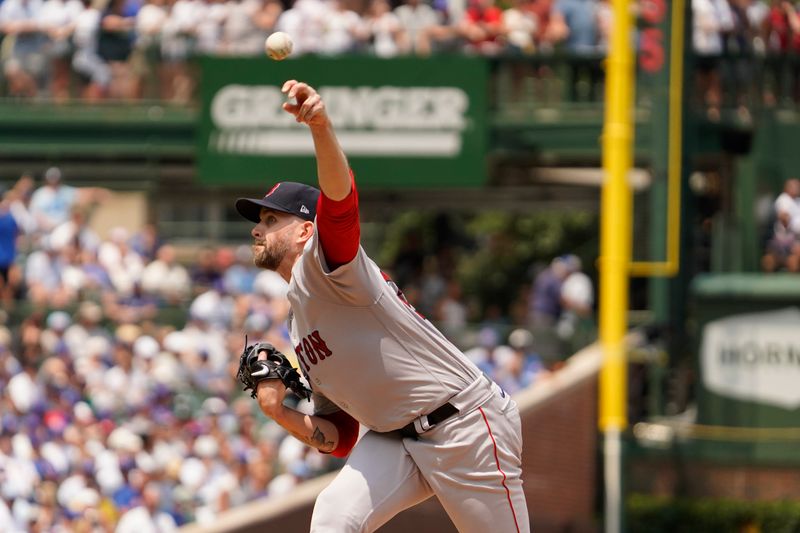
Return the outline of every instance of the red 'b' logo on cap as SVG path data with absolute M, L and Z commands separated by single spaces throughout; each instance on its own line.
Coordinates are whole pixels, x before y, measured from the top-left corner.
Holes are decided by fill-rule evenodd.
M 265 196 L 267 197 L 271 195 L 281 184 L 279 183 L 277 183 L 267 192 Z

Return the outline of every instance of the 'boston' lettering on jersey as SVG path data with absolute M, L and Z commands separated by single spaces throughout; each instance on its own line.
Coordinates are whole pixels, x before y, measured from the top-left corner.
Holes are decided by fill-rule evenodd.
M 302 364 L 306 371 L 310 370 L 309 362 L 314 365 L 328 357 L 333 356 L 332 352 L 320 335 L 319 331 L 315 330 L 311 334 L 304 337 L 302 339 L 295 348 L 298 359 Z

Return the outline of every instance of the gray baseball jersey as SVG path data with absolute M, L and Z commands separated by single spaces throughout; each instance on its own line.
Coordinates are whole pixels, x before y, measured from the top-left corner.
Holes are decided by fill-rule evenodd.
M 479 378 L 482 372 L 435 328 L 406 302 L 394 284 L 388 281 L 377 266 L 360 247 L 353 261 L 329 273 L 315 233 L 293 269 L 288 295 L 293 311 L 290 333 L 299 362 L 315 393 L 329 399 L 365 426 L 380 432 L 398 429 L 417 417 L 431 412 Z M 317 404 L 317 412 L 325 412 L 325 406 Z M 317 397 L 314 402 L 320 404 L 322 399 Z
M 435 494 L 461 533 L 529 532 L 529 520 L 522 484 L 520 417 L 515 403 L 424 318 L 417 313 L 360 247 L 354 259 L 330 273 L 315 234 L 294 266 L 288 294 L 294 314 L 289 328 L 299 362 L 314 390 L 315 412 L 323 415 L 339 407 L 370 429 L 354 447 L 344 468 L 317 499 L 311 522 L 311 533 L 341 533 L 374 531 L 397 513 Z M 426 415 L 448 401 L 459 412 L 416 438 L 401 438 L 395 431 L 419 416 Z

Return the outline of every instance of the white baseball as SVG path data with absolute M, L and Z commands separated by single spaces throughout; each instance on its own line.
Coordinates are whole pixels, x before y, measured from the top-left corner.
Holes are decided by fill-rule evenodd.
M 283 60 L 291 54 L 293 47 L 293 43 L 289 35 L 284 32 L 274 32 L 266 40 L 265 47 L 267 55 L 274 60 Z

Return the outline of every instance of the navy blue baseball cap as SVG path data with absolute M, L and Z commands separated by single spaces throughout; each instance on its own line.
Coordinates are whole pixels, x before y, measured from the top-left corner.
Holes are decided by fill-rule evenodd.
M 260 212 L 262 208 L 266 208 L 295 215 L 307 221 L 313 221 L 316 214 L 316 209 L 320 191 L 312 186 L 294 182 L 280 182 L 273 187 L 262 199 L 240 198 L 236 201 L 235 206 L 238 212 L 246 219 L 256 223 L 260 223 Z

